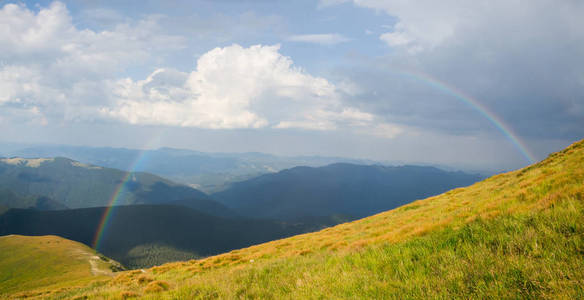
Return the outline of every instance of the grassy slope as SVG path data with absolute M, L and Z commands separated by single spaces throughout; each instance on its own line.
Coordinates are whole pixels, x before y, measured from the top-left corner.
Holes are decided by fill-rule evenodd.
M 135 295 L 151 298 L 206 298 L 210 297 L 233 298 L 243 297 L 290 298 L 437 297 L 444 298 L 459 297 L 496 297 L 584 298 L 584 227 L 581 221 L 584 217 L 584 142 L 578 142 L 561 152 L 552 155 L 544 161 L 524 169 L 495 176 L 466 188 L 461 188 L 357 221 L 340 225 L 317 232 L 263 244 L 204 259 L 155 267 L 144 273 L 137 271 L 124 272 L 108 282 L 61 292 L 60 297 L 89 296 L 93 298 L 118 298 Z
M 98 256 L 93 249 L 79 243 L 55 236 L 39 236 L 33 237 L 16 235 L 0 236 L 0 298 L 5 294 L 28 295 L 22 292 L 42 287 L 52 291 L 63 286 L 79 285 L 86 284 L 98 278 L 103 279 L 113 275 L 109 265 L 118 266 L 116 262 Z

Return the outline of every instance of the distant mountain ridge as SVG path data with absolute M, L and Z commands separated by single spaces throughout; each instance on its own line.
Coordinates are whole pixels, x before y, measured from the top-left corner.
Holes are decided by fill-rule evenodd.
M 43 196 L 62 204 L 63 208 L 75 208 L 100 207 L 109 205 L 112 198 L 116 197 L 116 205 L 149 204 L 159 204 L 182 201 L 202 211 L 215 215 L 235 215 L 227 207 L 211 199 L 204 193 L 188 186 L 177 184 L 168 180 L 152 174 L 140 172 L 129 173 L 119 170 L 86 164 L 63 157 L 30 159 L 14 157 L 14 158 L 0 158 L 0 190 L 9 190 L 13 196 L 22 198 Z M 1 204 L 17 208 L 33 207 L 36 205 L 8 205 L 8 201 L 0 201 Z
M 225 190 L 210 196 L 243 215 L 247 216 L 286 219 L 309 216 L 328 216 L 336 214 L 347 215 L 359 218 L 397 207 L 415 200 L 438 194 L 453 188 L 469 185 L 483 178 L 478 175 L 444 171 L 433 167 L 405 166 L 392 167 L 376 165 L 357 165 L 345 163 L 338 163 L 320 167 L 297 167 L 235 183 Z
M 122 148 L 51 145 L 8 145 L 0 143 L 0 152 L 10 156 L 29 157 L 67 157 L 82 162 L 104 167 L 113 168 L 128 171 L 136 171 L 152 173 L 181 183 L 188 184 L 205 192 L 214 192 L 222 189 L 228 183 L 248 179 L 262 174 L 271 173 L 301 165 L 310 166 L 322 166 L 337 162 L 364 163 L 373 163 L 373 161 L 335 157 L 307 156 L 287 157 L 255 152 L 241 153 L 209 153 L 185 149 L 165 148 L 145 150 Z M 134 163 L 139 160 L 139 164 Z

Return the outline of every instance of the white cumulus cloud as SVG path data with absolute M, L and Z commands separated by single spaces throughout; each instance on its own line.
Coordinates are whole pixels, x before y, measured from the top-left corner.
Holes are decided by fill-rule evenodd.
M 42 116 L 49 120 L 53 117 L 63 120 L 74 120 L 94 118 L 98 106 L 107 99 L 106 94 L 109 88 L 108 82 L 114 80 L 118 73 L 124 71 L 126 67 L 151 61 L 171 50 L 182 49 L 184 38 L 161 34 L 156 17 L 147 17 L 132 23 L 118 23 L 112 30 L 95 31 L 88 29 L 81 29 L 76 26 L 66 6 L 60 2 L 54 2 L 47 7 L 39 7 L 37 12 L 21 4 L 7 4 L 0 8 L 0 105 L 5 104 L 0 111 L 8 117 L 26 116 L 27 111 L 31 118 Z
M 297 128 L 317 130 L 328 130 L 343 126 L 368 126 L 376 120 L 372 114 L 342 104 L 341 98 L 342 91 L 324 78 L 312 76 L 294 65 L 291 59 L 279 53 L 279 45 L 269 46 L 257 45 L 246 48 L 236 44 L 222 48 L 216 48 L 204 54 L 198 59 L 196 69 L 190 73 L 183 73 L 175 70 L 161 69 L 154 72 L 145 80 L 135 81 L 128 79 L 118 81 L 114 90 L 115 103 L 114 107 L 103 107 L 101 112 L 110 117 L 134 124 L 152 124 L 219 129 L 272 127 L 277 128 Z
M 378 116 L 346 103 L 346 99 L 357 90 L 351 82 L 341 82 L 337 85 L 324 78 L 312 75 L 294 64 L 291 58 L 280 54 L 280 45 L 231 46 L 213 49 L 200 56 L 193 72 L 184 72 L 169 68 L 159 67 L 144 79 L 122 78 L 128 68 L 159 64 L 160 58 L 184 47 L 185 38 L 166 34 L 159 26 L 160 16 L 146 16 L 138 20 L 117 16 L 107 12 L 98 13 L 111 21 L 105 30 L 79 28 L 65 5 L 58 1 L 46 6 L 33 10 L 22 4 L 7 4 L 0 8 L 0 118 L 5 122 L 12 120 L 22 123 L 31 120 L 38 124 L 65 124 L 69 122 L 117 122 L 140 125 L 155 125 L 217 129 L 256 128 L 323 130 L 347 129 L 360 130 L 377 126 Z M 297 41 L 332 44 L 348 40 L 339 34 L 296 36 Z

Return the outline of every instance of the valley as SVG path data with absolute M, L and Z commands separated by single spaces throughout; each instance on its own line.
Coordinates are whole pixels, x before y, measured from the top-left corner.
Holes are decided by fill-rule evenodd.
M 514 296 L 545 298 L 577 298 L 582 294 L 581 283 L 584 278 L 582 255 L 584 240 L 584 228 L 580 223 L 584 210 L 584 140 L 550 156 L 546 160 L 519 170 L 497 175 L 467 187 L 459 188 L 385 212 L 311 233 L 302 234 L 204 258 L 166 264 L 141 271 L 123 271 L 105 283 L 95 284 L 88 288 L 71 286 L 64 289 L 39 288 L 36 294 L 54 297 L 124 298 L 129 295 L 153 299 L 168 298 L 237 298 L 243 296 L 255 298 L 308 298 L 328 296 L 343 298 L 363 297 L 382 298 L 398 295 L 402 297 L 489 297 L 504 298 Z

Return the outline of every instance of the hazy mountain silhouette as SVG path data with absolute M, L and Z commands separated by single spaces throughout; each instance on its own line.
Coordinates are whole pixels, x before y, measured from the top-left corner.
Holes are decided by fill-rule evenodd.
M 223 203 L 243 215 L 254 217 L 264 217 L 284 219 L 291 219 L 308 216 L 327 216 L 335 214 L 349 215 L 355 217 L 362 217 L 391 209 L 418 199 L 441 193 L 450 189 L 471 184 L 481 179 L 478 175 L 467 174 L 462 172 L 448 172 L 432 167 L 408 166 L 391 167 L 375 165 L 370 166 L 339 163 L 317 168 L 307 167 L 298 167 L 232 184 L 227 190 L 210 195 L 215 199 Z
M 53 208 L 80 208 L 108 206 L 113 197 L 117 197 L 114 204 L 120 205 L 143 204 L 159 204 L 183 201 L 188 206 L 215 215 L 228 216 L 235 215 L 227 207 L 211 199 L 204 193 L 188 186 L 178 184 L 152 174 L 140 172 L 129 173 L 120 170 L 83 164 L 72 159 L 60 158 L 32 159 L 15 158 L 7 159 L 0 159 L 0 190 L 10 190 L 13 197 L 25 198 L 29 197 L 44 196 L 55 202 L 53 206 L 60 202 L 62 206 Z M 17 208 L 36 207 L 28 203 L 33 200 L 26 200 L 24 205 L 17 205 L 14 200 L 9 201 L 0 199 L 0 204 Z M 45 207 L 50 201 L 46 200 Z

